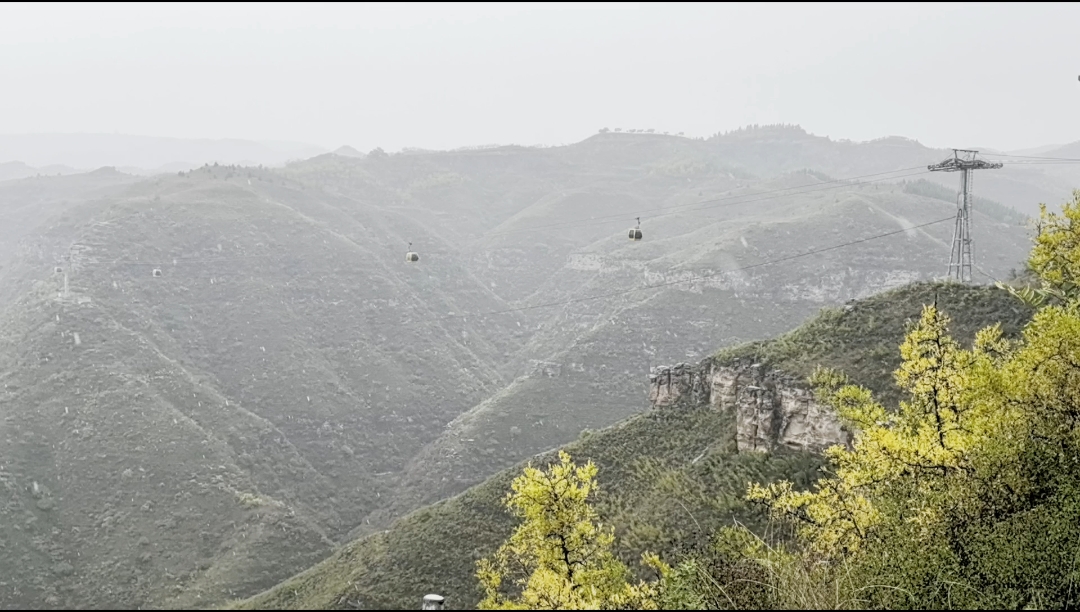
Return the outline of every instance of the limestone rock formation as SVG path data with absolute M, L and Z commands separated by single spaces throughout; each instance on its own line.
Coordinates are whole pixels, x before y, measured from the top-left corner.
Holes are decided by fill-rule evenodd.
M 707 405 L 714 410 L 730 412 L 736 420 L 736 444 L 739 451 L 772 451 L 782 449 L 820 451 L 835 444 L 850 445 L 850 436 L 831 409 L 818 403 L 806 384 L 777 370 L 773 370 L 759 363 L 736 362 L 722 365 L 709 358 L 696 366 L 682 363 L 671 366 L 657 366 L 650 374 L 649 399 L 653 406 L 661 409 L 692 405 Z

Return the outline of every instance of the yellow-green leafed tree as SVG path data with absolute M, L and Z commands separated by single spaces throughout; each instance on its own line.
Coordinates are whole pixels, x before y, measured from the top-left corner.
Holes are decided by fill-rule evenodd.
M 529 466 L 514 481 L 505 502 L 509 510 L 521 519 L 521 523 L 492 557 L 480 560 L 477 565 L 477 576 L 486 595 L 479 605 L 480 609 L 657 609 L 661 578 L 669 570 L 656 556 L 645 555 L 642 561 L 658 572 L 658 581 L 632 583 L 629 569 L 612 554 L 614 536 L 611 528 L 601 524 L 589 498 L 597 489 L 597 468 L 591 461 L 582 466 L 575 465 L 567 453 L 560 451 L 559 462 L 544 470 Z
M 1018 289 L 999 282 L 998 286 L 1009 291 L 1030 305 L 1040 306 L 1049 302 L 1061 302 L 1080 297 L 1080 190 L 1074 190 L 1073 201 L 1065 204 L 1061 214 L 1047 212 L 1046 206 L 1040 203 L 1040 214 L 1036 227 L 1035 245 L 1028 262 L 1028 270 L 1040 279 L 1040 287 L 1025 287 Z
M 833 406 L 856 434 L 852 448 L 834 447 L 828 450 L 829 469 L 813 491 L 797 491 L 788 483 L 750 487 L 749 498 L 765 503 L 776 516 L 794 522 L 807 553 L 841 566 L 853 591 L 848 601 L 872 607 L 1075 607 L 1080 605 L 1080 302 L 1076 293 L 1080 272 L 1080 194 L 1058 215 L 1041 214 L 1041 228 L 1028 265 L 1042 283 L 1042 295 L 1055 298 L 1037 312 L 1018 341 L 1005 340 L 997 326 L 979 331 L 971 349 L 964 349 L 947 334 L 948 318 L 934 306 L 927 306 L 900 348 L 902 363 L 894 378 L 907 397 L 895 410 L 885 410 L 865 388 L 849 384 L 842 374 L 822 369 L 813 376 L 819 399 Z

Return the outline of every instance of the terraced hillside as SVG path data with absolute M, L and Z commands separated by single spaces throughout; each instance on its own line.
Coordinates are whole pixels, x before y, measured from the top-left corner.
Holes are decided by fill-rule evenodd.
M 0 182 L 0 272 L 0 472 L 7 498 L 0 517 L 0 606 L 206 606 L 263 590 L 314 562 L 353 537 L 379 531 L 410 510 L 464 490 L 508 465 L 639 413 L 645 406 L 644 375 L 652 365 L 700 358 L 716 348 L 774 336 L 827 306 L 942 273 L 951 223 L 913 227 L 953 215 L 953 204 L 888 182 L 838 182 L 816 172 L 739 165 L 717 152 L 711 142 L 664 136 L 608 134 L 567 147 L 351 156 L 325 155 L 279 169 L 207 167 L 189 173 L 141 179 L 111 172 Z M 996 277 L 1019 265 L 1027 249 L 1025 229 L 975 211 L 980 267 Z M 904 157 L 862 162 L 869 171 L 893 171 L 913 163 Z M 640 214 L 646 239 L 630 244 L 624 232 Z M 807 256 L 809 252 L 882 234 L 889 236 Z M 415 266 L 402 261 L 409 241 L 422 256 Z
M 738 453 L 733 413 L 698 404 L 679 404 L 650 410 L 564 446 L 576 461 L 594 460 L 600 468 L 598 506 L 603 521 L 616 526 L 621 555 L 633 567 L 643 550 L 656 550 L 671 561 L 698 544 L 715 527 L 735 520 L 761 530 L 765 519 L 741 500 L 748 483 L 784 478 L 804 487 L 813 479 L 820 456 L 809 452 Z M 520 472 L 521 464 L 506 469 L 455 497 L 415 511 L 394 523 L 391 528 L 344 546 L 326 561 L 262 594 L 230 606 L 234 609 L 270 609 L 409 608 L 427 592 L 444 594 L 451 608 L 468 609 L 480 599 L 473 573 L 476 560 L 491 553 L 510 533 L 514 521 L 500 504 L 513 478 Z M 840 309 L 827 309 L 800 327 L 778 338 L 732 347 L 702 361 L 699 371 L 729 365 L 743 359 L 801 378 L 818 365 L 840 367 L 892 402 L 897 397 L 888 374 L 900 363 L 898 347 L 908 323 L 918 318 L 922 305 L 935 301 L 954 318 L 953 334 L 964 343 L 970 342 L 978 329 L 1000 321 L 1007 336 L 1017 334 L 1032 313 L 1003 290 L 949 284 L 918 283 L 863 299 Z M 555 450 L 530 458 L 533 464 L 544 464 L 557 458 Z

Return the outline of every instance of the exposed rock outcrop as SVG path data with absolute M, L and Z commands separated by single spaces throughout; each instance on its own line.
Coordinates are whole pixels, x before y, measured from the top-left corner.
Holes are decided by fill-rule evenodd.
M 531 370 L 531 375 L 535 377 L 540 377 L 557 378 L 561 376 L 562 372 L 562 365 L 558 363 L 554 362 L 538 360 L 530 360 Z
M 782 447 L 795 450 L 820 451 L 835 444 L 850 445 L 850 436 L 831 409 L 818 403 L 806 385 L 797 379 L 758 363 L 741 362 L 719 365 L 709 358 L 696 366 L 681 363 L 671 366 L 657 366 L 650 374 L 649 398 L 655 408 L 675 408 L 692 405 L 707 405 L 710 409 L 730 412 L 736 420 L 736 444 L 739 451 L 772 451 Z

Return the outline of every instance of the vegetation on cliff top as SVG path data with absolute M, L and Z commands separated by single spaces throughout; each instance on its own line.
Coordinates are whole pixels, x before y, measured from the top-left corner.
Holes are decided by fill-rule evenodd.
M 968 350 L 949 334 L 949 319 L 937 305 L 926 305 L 900 347 L 902 362 L 893 375 L 904 399 L 892 406 L 879 402 L 874 392 L 833 369 L 818 369 L 812 378 L 819 400 L 830 404 L 855 434 L 853 446 L 829 448 L 822 477 L 808 490 L 793 482 L 751 485 L 747 498 L 768 507 L 773 517 L 796 530 L 794 542 L 771 542 L 771 548 L 744 545 L 755 537 L 745 529 L 718 534 L 727 547 L 711 554 L 756 568 L 756 583 L 765 586 L 749 603 L 751 607 L 910 608 L 1074 608 L 1080 599 L 1075 588 L 1080 572 L 1074 544 L 1080 537 L 1080 417 L 1080 190 L 1059 216 L 1043 210 L 1028 267 L 1041 284 L 1038 303 L 1050 296 L 1056 300 L 1040 307 L 1019 338 L 1006 338 L 999 324 L 980 329 Z M 724 594 L 731 583 L 721 579 L 693 584 L 684 603 L 692 605 Z

